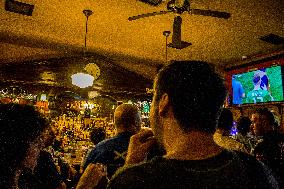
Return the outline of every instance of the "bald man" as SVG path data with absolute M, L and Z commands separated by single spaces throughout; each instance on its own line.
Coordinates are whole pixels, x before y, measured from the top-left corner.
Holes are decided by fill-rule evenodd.
M 141 125 L 141 118 L 140 114 L 138 110 L 135 106 L 128 104 L 120 104 L 116 109 L 114 115 L 114 123 L 116 130 L 116 135 L 111 138 L 98 143 L 95 147 L 89 154 L 84 165 L 84 169 L 91 163 L 95 164 L 96 163 L 100 163 L 106 165 L 107 169 L 107 176 L 110 178 L 115 172 L 118 168 L 124 165 L 125 160 L 130 138 L 134 134 L 140 131 Z

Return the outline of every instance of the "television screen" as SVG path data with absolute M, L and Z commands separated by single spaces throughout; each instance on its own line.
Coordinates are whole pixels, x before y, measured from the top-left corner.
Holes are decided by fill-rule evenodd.
M 274 67 L 263 68 L 256 70 L 248 72 L 232 75 L 232 104 L 236 105 L 243 104 L 259 103 L 268 102 L 283 101 L 283 90 L 282 75 L 281 66 L 272 66 Z

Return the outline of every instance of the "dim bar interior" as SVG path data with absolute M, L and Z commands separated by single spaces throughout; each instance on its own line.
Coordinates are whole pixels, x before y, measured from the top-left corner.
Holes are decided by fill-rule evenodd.
M 3 0 L 0 5 L 0 103 L 9 103 L 28 104 L 33 106 L 51 120 L 56 130 L 57 137 L 62 143 L 63 151 L 54 156 L 62 156 L 67 163 L 76 165 L 80 164 L 90 144 L 89 133 L 95 126 L 105 129 L 108 138 L 115 134 L 114 121 L 114 110 L 121 103 L 133 104 L 139 109 L 144 127 L 149 127 L 149 115 L 152 97 L 153 80 L 159 69 L 174 60 L 200 60 L 209 62 L 223 75 L 228 91 L 228 95 L 224 105 L 232 111 L 235 121 L 242 116 L 250 116 L 257 108 L 264 107 L 270 109 L 275 115 L 281 131 L 284 132 L 284 29 L 284 6 L 281 0 L 270 1 L 244 0 L 234 1 L 226 0 L 213 2 L 208 0 L 191 2 L 191 8 L 217 10 L 224 13 L 219 15 L 206 15 L 190 14 L 181 8 L 171 9 L 165 5 L 164 1 L 119 1 L 91 0 L 53 1 L 25 0 L 21 1 Z M 87 22 L 82 10 L 92 10 L 92 16 L 87 17 Z M 163 11 L 169 11 L 149 16 L 140 16 L 145 13 Z M 169 31 L 166 44 L 163 31 Z M 86 79 L 80 78 L 75 81 L 75 76 L 86 76 Z M 232 128 L 232 134 L 237 133 L 236 128 Z

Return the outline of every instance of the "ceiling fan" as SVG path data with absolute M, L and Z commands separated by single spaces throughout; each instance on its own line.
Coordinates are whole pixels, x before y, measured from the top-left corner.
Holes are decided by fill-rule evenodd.
M 179 15 L 185 12 L 187 12 L 190 14 L 208 16 L 219 18 L 226 19 L 230 18 L 230 13 L 211 10 L 195 9 L 190 8 L 190 4 L 189 0 L 184 0 L 182 5 L 179 4 L 178 0 L 170 0 L 167 4 L 167 10 L 160 11 L 143 14 L 138 15 L 129 17 L 128 20 L 131 21 L 143 18 L 160 15 L 166 14 L 171 12 L 174 13 L 179 14 Z M 178 49 L 182 49 L 187 47 L 191 45 L 192 44 L 184 41 L 181 41 L 181 29 L 182 19 L 180 16 L 176 16 L 174 20 L 173 27 L 173 31 L 172 42 L 167 46 Z
M 181 6 L 178 2 L 178 0 L 170 0 L 167 4 L 167 10 L 163 10 L 161 11 L 143 14 L 138 15 L 129 17 L 128 20 L 131 21 L 139 19 L 153 16 L 166 14 L 170 12 L 181 14 L 185 12 L 187 12 L 190 14 L 199 15 L 208 16 L 226 19 L 230 18 L 230 13 L 217 11 L 211 10 L 195 9 L 191 9 L 189 0 L 184 0 L 183 4 Z

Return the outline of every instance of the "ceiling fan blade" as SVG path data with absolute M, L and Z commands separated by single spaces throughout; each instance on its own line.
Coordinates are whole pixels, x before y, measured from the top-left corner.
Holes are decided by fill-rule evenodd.
M 157 6 L 161 4 L 162 2 L 162 0 L 138 0 L 144 3 L 149 4 L 155 6 Z
M 159 15 L 165 14 L 169 12 L 172 12 L 172 10 L 168 10 L 170 11 L 162 11 L 149 13 L 133 16 L 128 18 L 129 21 L 137 20 L 137 19 L 149 17 Z
M 194 9 L 189 9 L 189 13 L 192 14 L 199 15 L 208 16 L 220 18 L 226 19 L 230 18 L 231 14 L 230 16 L 230 13 L 217 11 L 210 10 Z

